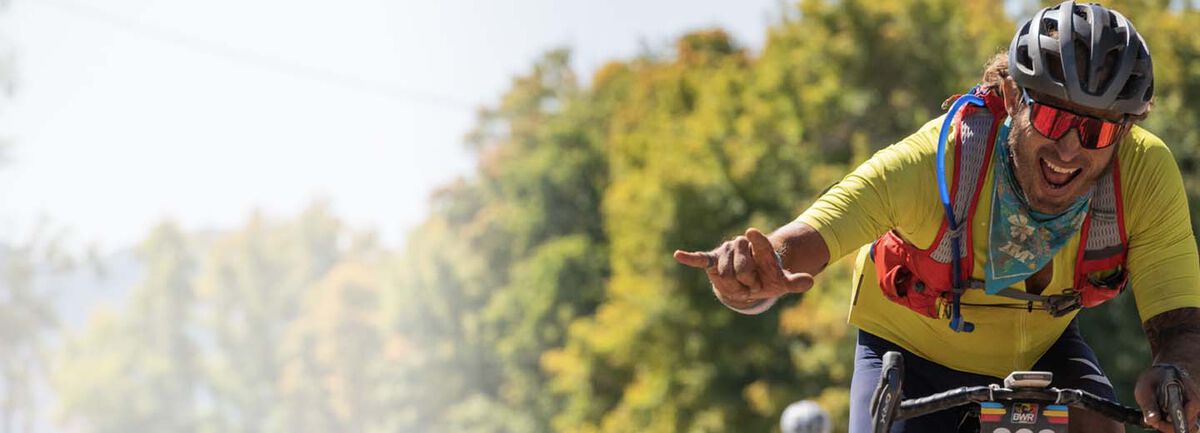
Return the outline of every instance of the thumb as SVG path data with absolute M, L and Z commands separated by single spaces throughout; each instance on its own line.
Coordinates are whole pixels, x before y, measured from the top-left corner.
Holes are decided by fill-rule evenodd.
M 695 268 L 702 269 L 709 267 L 712 261 L 710 253 L 704 252 L 688 252 L 680 250 L 676 250 L 673 255 L 674 259 L 678 262 L 684 265 Z

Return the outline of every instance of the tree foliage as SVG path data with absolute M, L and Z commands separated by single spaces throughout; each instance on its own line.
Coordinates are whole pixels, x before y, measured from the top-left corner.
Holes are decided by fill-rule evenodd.
M 62 233 L 53 231 L 48 224 L 40 224 L 28 238 L 7 244 L 0 242 L 0 392 L 0 433 L 31 432 L 40 413 L 40 400 L 37 395 L 38 386 L 44 377 L 49 338 L 59 330 L 59 321 L 54 306 L 60 294 L 44 282 L 45 276 L 63 273 L 74 267 L 74 259 L 64 251 Z

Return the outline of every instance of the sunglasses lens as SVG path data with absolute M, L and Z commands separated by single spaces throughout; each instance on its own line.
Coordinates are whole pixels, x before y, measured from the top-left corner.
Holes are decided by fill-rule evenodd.
M 1071 127 L 1072 116 L 1068 113 L 1064 113 L 1052 107 L 1034 103 L 1031 107 L 1031 122 L 1033 126 L 1039 133 L 1047 138 L 1054 140 L 1060 139 Z
M 1088 149 L 1097 149 L 1104 148 L 1116 143 L 1127 129 L 1127 125 L 1123 123 L 1116 123 L 1079 115 L 1052 107 L 1033 102 L 1030 106 L 1030 120 L 1035 130 L 1048 139 L 1059 140 L 1073 128 L 1078 128 L 1081 140 L 1081 146 Z
M 1083 147 L 1090 149 L 1101 149 L 1115 144 L 1120 138 L 1126 130 L 1126 126 L 1121 124 L 1090 119 L 1084 122 L 1080 126 L 1080 130 Z
M 1080 121 L 1079 117 L 1073 114 L 1056 109 L 1052 109 L 1057 112 L 1057 116 L 1052 133 L 1056 139 L 1059 139 L 1066 135 L 1072 128 L 1078 125 Z
M 1086 120 L 1080 124 L 1079 129 L 1080 138 L 1082 147 L 1089 149 L 1096 149 L 1100 147 L 1099 138 L 1103 126 L 1098 122 L 1090 120 Z

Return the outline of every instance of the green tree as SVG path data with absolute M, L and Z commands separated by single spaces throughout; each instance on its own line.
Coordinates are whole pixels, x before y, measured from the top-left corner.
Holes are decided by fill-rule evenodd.
M 603 228 L 598 215 L 608 172 L 599 137 L 604 133 L 605 112 L 579 92 L 566 51 L 553 51 L 544 56 L 527 75 L 518 76 L 498 107 L 482 111 L 477 128 L 468 136 L 468 143 L 481 159 L 477 176 L 446 187 L 434 198 L 435 210 L 429 221 L 414 232 L 405 253 L 399 258 L 387 315 L 398 345 L 408 348 L 400 361 L 406 366 L 388 381 L 393 406 L 412 408 L 400 421 L 400 428 L 421 431 L 549 431 L 549 420 L 558 410 L 559 400 L 544 389 L 547 376 L 538 363 L 542 352 L 563 343 L 566 325 L 579 316 L 590 314 L 598 302 L 607 268 Z
M 44 276 L 67 271 L 74 266 L 73 259 L 62 250 L 63 239 L 60 233 L 53 232 L 43 223 L 29 238 L 12 244 L 0 244 L 0 391 L 0 433 L 32 432 L 34 421 L 39 414 L 38 400 L 33 392 L 44 377 L 45 370 L 47 343 L 59 330 L 58 318 L 54 308 L 57 294 L 44 281 Z
M 360 415 L 372 414 L 369 396 L 359 396 L 356 391 L 379 375 L 357 365 L 371 360 L 382 328 L 371 318 L 380 282 L 371 279 L 377 269 L 363 262 L 376 247 L 370 235 L 349 231 L 319 203 L 292 220 L 275 221 L 256 215 L 239 231 L 187 235 L 169 223 L 156 228 L 138 250 L 147 274 L 123 306 L 94 314 L 82 330 L 69 336 L 56 357 L 53 380 L 64 422 L 92 432 L 134 431 L 197 432 L 291 431 L 319 426 L 330 431 L 366 431 Z
M 65 272 L 73 267 L 73 259 L 63 251 L 64 239 L 61 232 L 55 232 L 43 220 L 29 238 L 0 242 L 0 432 L 31 432 L 40 414 L 36 391 L 44 382 L 46 370 L 47 344 L 60 329 L 54 306 L 56 293 L 44 282 L 46 276 Z M 15 86 L 15 48 L 10 39 L 0 35 L 0 114 L 4 111 L 13 95 Z M 7 137 L 0 137 L 0 168 L 6 161 L 6 152 L 9 145 Z M 4 22 L 9 2 L 0 0 L 0 22 Z
M 341 223 L 331 215 L 326 205 L 317 204 L 291 221 L 274 222 L 256 213 L 241 230 L 216 237 L 207 248 L 197 275 L 197 294 L 205 310 L 200 317 L 212 340 L 208 361 L 215 420 L 222 423 L 218 430 L 230 432 L 280 431 L 287 421 L 277 409 L 281 400 L 279 382 L 284 364 L 280 349 L 284 344 L 286 331 L 299 316 L 304 295 L 341 259 L 344 248 L 339 246 L 339 240 L 347 234 Z
M 613 115 L 607 151 L 614 181 L 606 191 L 603 218 L 611 240 L 609 258 L 614 273 L 606 288 L 607 297 L 594 316 L 581 318 L 571 325 L 567 346 L 546 354 L 545 367 L 555 374 L 555 389 L 567 398 L 568 407 L 555 418 L 555 430 L 571 432 L 604 431 L 722 431 L 732 426 L 763 431 L 774 423 L 746 405 L 744 395 L 799 381 L 785 362 L 771 362 L 787 359 L 786 341 L 775 332 L 778 311 L 754 319 L 737 317 L 714 301 L 701 277 L 671 265 L 668 250 L 713 242 L 713 235 L 730 234 L 749 225 L 786 221 L 792 206 L 778 202 L 778 197 L 808 194 L 804 151 L 795 149 L 796 136 L 758 140 L 753 113 L 773 113 L 745 92 L 756 85 L 751 59 L 721 31 L 688 34 L 678 42 L 674 60 L 645 59 L 597 79 L 598 86 L 621 82 L 618 73 L 636 76 Z M 770 402 L 755 409 L 771 411 Z
M 197 397 L 203 391 L 201 368 L 196 361 L 199 354 L 194 310 L 195 294 L 193 282 L 196 258 L 185 234 L 172 224 L 164 223 L 155 228 L 141 245 L 138 252 L 146 267 L 144 280 L 131 291 L 128 303 L 116 311 L 104 310 L 91 316 L 86 327 L 80 333 L 69 333 L 57 355 L 52 382 L 59 399 L 60 418 L 68 425 L 80 425 L 84 430 L 98 433 L 136 431 L 179 432 L 197 432 L 201 418 Z
M 377 396 L 377 381 L 384 373 L 386 348 L 380 320 L 380 290 L 383 285 L 379 266 L 363 258 L 349 258 L 341 261 L 307 290 L 297 319 L 291 322 L 280 350 L 281 359 L 285 360 L 278 380 L 279 398 L 276 408 L 282 412 L 279 431 L 293 431 L 358 432 L 381 431 L 390 408 L 379 405 L 381 401 Z

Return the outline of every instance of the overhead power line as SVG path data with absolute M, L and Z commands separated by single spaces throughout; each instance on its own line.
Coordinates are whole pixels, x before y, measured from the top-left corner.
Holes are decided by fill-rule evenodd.
M 299 78 L 317 81 L 337 87 L 407 103 L 417 103 L 464 111 L 474 112 L 478 108 L 474 104 L 451 97 L 372 81 L 319 68 L 304 65 L 249 50 L 243 50 L 223 43 L 204 40 L 181 33 L 109 13 L 100 9 L 68 1 L 52 0 L 38 0 L 30 3 L 37 4 L 49 4 L 73 15 L 100 22 L 168 44 L 196 52 L 224 58 L 233 62 Z

